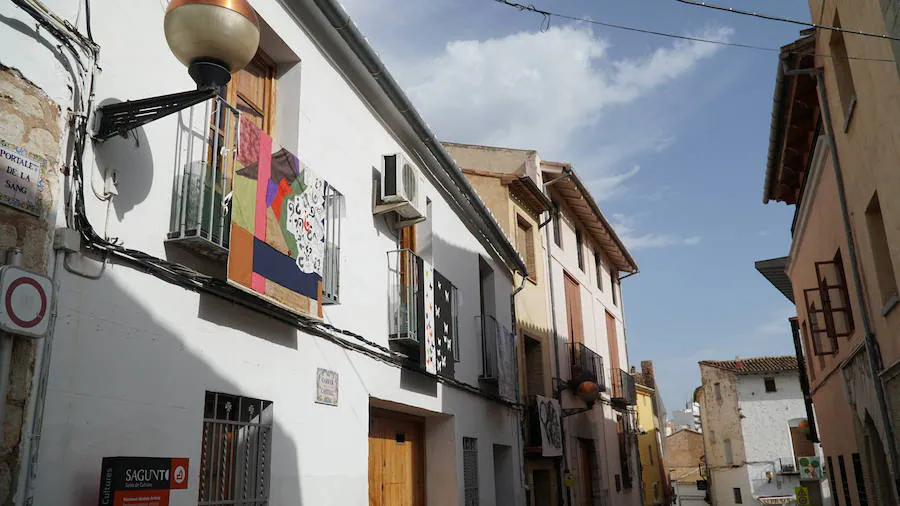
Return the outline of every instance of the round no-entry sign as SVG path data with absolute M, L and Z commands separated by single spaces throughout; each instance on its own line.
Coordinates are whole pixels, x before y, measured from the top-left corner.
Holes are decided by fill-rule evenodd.
M 36 338 L 43 337 L 49 329 L 49 317 L 52 300 L 52 282 L 46 277 L 12 266 L 0 267 L 0 329 L 15 334 Z

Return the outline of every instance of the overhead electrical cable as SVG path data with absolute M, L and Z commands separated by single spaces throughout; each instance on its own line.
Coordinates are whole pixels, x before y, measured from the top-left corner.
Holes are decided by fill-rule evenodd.
M 824 25 L 787 18 L 727 7 L 695 0 L 676 0 L 677 2 L 695 6 L 703 7 L 757 18 L 804 26 L 812 28 L 827 30 L 856 35 L 883 39 L 887 40 L 900 41 L 900 37 L 895 36 L 839 27 Z
M 497 3 L 520 10 L 542 15 L 544 19 L 541 24 L 541 30 L 546 31 L 549 27 L 549 20 L 553 17 L 573 21 L 582 22 L 614 29 L 688 41 L 774 53 L 781 53 L 782 49 L 778 48 L 731 42 L 720 40 L 670 33 L 630 26 L 610 23 L 595 20 L 590 18 L 573 16 L 540 9 L 531 4 L 527 5 L 507 0 L 492 0 Z M 826 54 L 816 54 L 797 51 L 784 51 L 789 54 L 806 54 L 826 58 L 883 62 L 896 62 L 892 59 L 874 58 L 848 56 L 846 57 Z M 676 0 L 682 2 L 693 3 L 686 0 Z M 851 30 L 850 33 L 860 33 Z

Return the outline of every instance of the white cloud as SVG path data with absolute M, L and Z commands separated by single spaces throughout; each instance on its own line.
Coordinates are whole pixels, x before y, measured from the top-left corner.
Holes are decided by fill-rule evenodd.
M 609 199 L 617 195 L 625 188 L 624 183 L 637 175 L 640 170 L 640 166 L 636 165 L 630 169 L 623 172 L 601 177 L 587 182 L 587 184 L 591 189 L 592 194 L 598 199 Z
M 702 238 L 698 236 L 683 237 L 671 234 L 659 233 L 652 232 L 648 233 L 639 233 L 636 229 L 637 219 L 621 214 L 614 214 L 612 217 L 612 224 L 616 232 L 627 248 L 631 250 L 635 250 L 670 247 L 677 246 L 692 246 L 701 242 Z
M 609 43 L 585 26 L 553 26 L 548 32 L 522 32 L 495 39 L 451 41 L 445 47 L 443 53 L 428 61 L 408 63 L 399 67 L 399 73 L 413 101 L 441 137 L 450 140 L 539 149 L 546 153 L 563 153 L 579 132 L 595 123 L 605 108 L 631 103 L 643 95 L 691 71 L 699 61 L 719 50 L 715 45 L 681 41 L 655 50 L 641 57 L 611 60 L 608 55 Z M 728 28 L 719 28 L 699 34 L 708 38 L 727 39 L 733 32 Z

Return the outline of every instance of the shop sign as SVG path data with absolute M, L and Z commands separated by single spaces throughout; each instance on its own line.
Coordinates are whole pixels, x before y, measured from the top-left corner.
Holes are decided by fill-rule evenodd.
M 105 457 L 102 462 L 98 506 L 169 506 L 170 490 L 186 489 L 188 484 L 188 469 L 189 459 L 183 458 L 118 457 Z

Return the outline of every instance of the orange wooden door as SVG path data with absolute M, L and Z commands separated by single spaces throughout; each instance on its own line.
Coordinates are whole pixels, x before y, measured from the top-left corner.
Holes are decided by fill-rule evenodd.
M 570 340 L 574 343 L 583 343 L 584 339 L 581 301 L 579 284 L 569 275 L 565 273 L 565 297 L 568 329 Z
M 616 329 L 616 318 L 610 313 L 606 311 L 606 326 L 610 357 L 610 373 L 613 375 L 619 374 L 620 365 L 619 358 L 619 352 L 618 339 Z M 613 376 L 613 381 L 615 382 L 615 376 Z
M 420 419 L 374 409 L 370 416 L 369 451 L 369 506 L 425 506 L 424 442 L 422 423 Z

